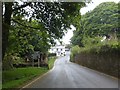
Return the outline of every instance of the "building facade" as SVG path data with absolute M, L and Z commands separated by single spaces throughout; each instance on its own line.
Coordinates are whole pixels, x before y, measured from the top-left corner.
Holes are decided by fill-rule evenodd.
M 56 56 L 65 56 L 65 45 L 55 45 L 55 46 L 50 48 L 49 52 L 52 53 L 56 53 Z

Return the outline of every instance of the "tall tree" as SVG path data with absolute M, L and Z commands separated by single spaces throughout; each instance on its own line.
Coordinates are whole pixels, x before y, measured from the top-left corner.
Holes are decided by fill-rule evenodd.
M 2 28 L 2 40 L 3 38 L 2 47 L 3 45 L 2 54 L 3 59 L 4 57 L 8 43 L 9 31 L 11 26 L 11 22 L 16 23 L 25 27 L 25 28 L 29 28 L 39 30 L 41 30 L 41 24 L 42 22 L 42 26 L 45 28 L 46 32 L 47 33 L 52 37 L 57 39 L 61 38 L 64 33 L 64 29 L 65 30 L 71 26 L 69 25 L 73 23 L 71 22 L 77 19 L 74 18 L 77 18 L 79 10 L 81 7 L 85 5 L 85 3 L 84 2 L 74 3 L 69 3 L 63 2 L 65 3 L 57 2 L 58 3 L 54 2 L 21 2 L 22 3 L 14 2 L 3 2 L 3 17 L 2 23 L 3 21 Z M 31 24 L 26 24 L 27 22 L 31 22 L 32 20 L 36 20 L 38 23 L 38 27 L 31 26 Z M 77 15 L 76 17 L 73 16 Z M 22 18 L 19 17 L 23 16 L 22 17 Z
M 79 26 L 80 26 L 74 33 L 74 35 L 71 40 L 73 41 L 71 41 L 74 45 L 78 45 L 83 46 L 83 42 L 82 42 L 84 39 L 85 36 L 86 38 L 89 37 L 93 38 L 99 36 L 108 35 L 114 33 L 116 33 L 118 37 L 119 38 L 120 38 L 119 36 L 120 34 L 119 29 L 120 27 L 118 26 L 119 16 L 119 12 L 118 5 L 119 3 L 117 4 L 113 2 L 106 2 L 102 3 L 99 5 L 93 10 L 89 12 L 82 16 Z

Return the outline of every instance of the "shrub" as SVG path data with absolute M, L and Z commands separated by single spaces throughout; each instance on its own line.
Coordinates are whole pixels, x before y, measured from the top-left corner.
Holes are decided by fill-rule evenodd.
M 52 57 L 56 56 L 56 53 L 50 53 L 49 52 L 48 57 Z
M 80 48 L 77 44 L 75 47 L 74 45 L 71 49 L 71 51 L 70 60 L 73 61 L 76 54 L 78 54 L 80 52 Z
M 99 71 L 113 76 L 118 77 L 118 72 L 120 72 L 118 69 L 118 63 L 120 63 L 119 56 L 120 58 L 119 54 L 120 56 L 120 44 L 115 43 L 113 44 L 106 44 L 98 46 L 87 48 L 86 47 L 82 48 L 75 47 L 71 50 L 73 50 L 71 54 L 71 58 L 73 62 L 74 60 L 74 62 L 87 67 L 94 69 Z

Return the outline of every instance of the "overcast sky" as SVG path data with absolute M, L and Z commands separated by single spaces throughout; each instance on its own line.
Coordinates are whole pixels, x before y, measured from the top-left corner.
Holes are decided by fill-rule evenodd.
M 92 0 L 92 3 L 88 4 L 86 4 L 88 5 L 80 10 L 80 11 L 82 15 L 91 10 L 92 10 L 101 3 L 104 2 L 116 2 L 116 3 L 120 2 L 120 0 Z M 64 35 L 62 40 L 65 44 L 69 44 L 70 43 L 70 39 L 73 35 L 73 30 L 75 30 L 75 29 L 72 25 L 72 29 L 71 30 L 67 30 L 69 31 L 65 34 L 65 37 Z

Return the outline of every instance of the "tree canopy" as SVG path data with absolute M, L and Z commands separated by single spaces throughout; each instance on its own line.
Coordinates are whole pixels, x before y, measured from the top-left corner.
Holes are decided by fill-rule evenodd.
M 93 10 L 89 12 L 88 12 L 84 15 L 82 17 L 80 21 L 80 24 L 76 31 L 74 31 L 74 35 L 71 40 L 72 44 L 75 45 L 84 46 L 84 41 L 86 37 L 87 40 L 90 36 L 90 38 L 94 38 L 97 37 L 111 34 L 116 33 L 118 38 L 120 37 L 120 32 L 119 30 L 120 26 L 118 26 L 119 16 L 120 18 L 119 13 L 118 5 L 119 3 L 117 4 L 113 2 L 106 2 L 102 3 L 99 5 Z
M 50 47 L 50 45 L 55 43 L 54 41 L 55 39 L 59 39 L 63 36 L 65 31 L 67 31 L 68 27 L 69 29 L 71 24 L 76 25 L 77 25 L 77 20 L 80 19 L 80 15 L 79 11 L 84 5 L 85 7 L 85 2 L 4 2 L 2 3 L 3 9 L 2 22 L 2 42 L 3 50 L 2 48 L 3 56 L 4 58 L 5 52 L 16 52 L 21 53 L 28 52 L 36 50 L 45 51 Z

